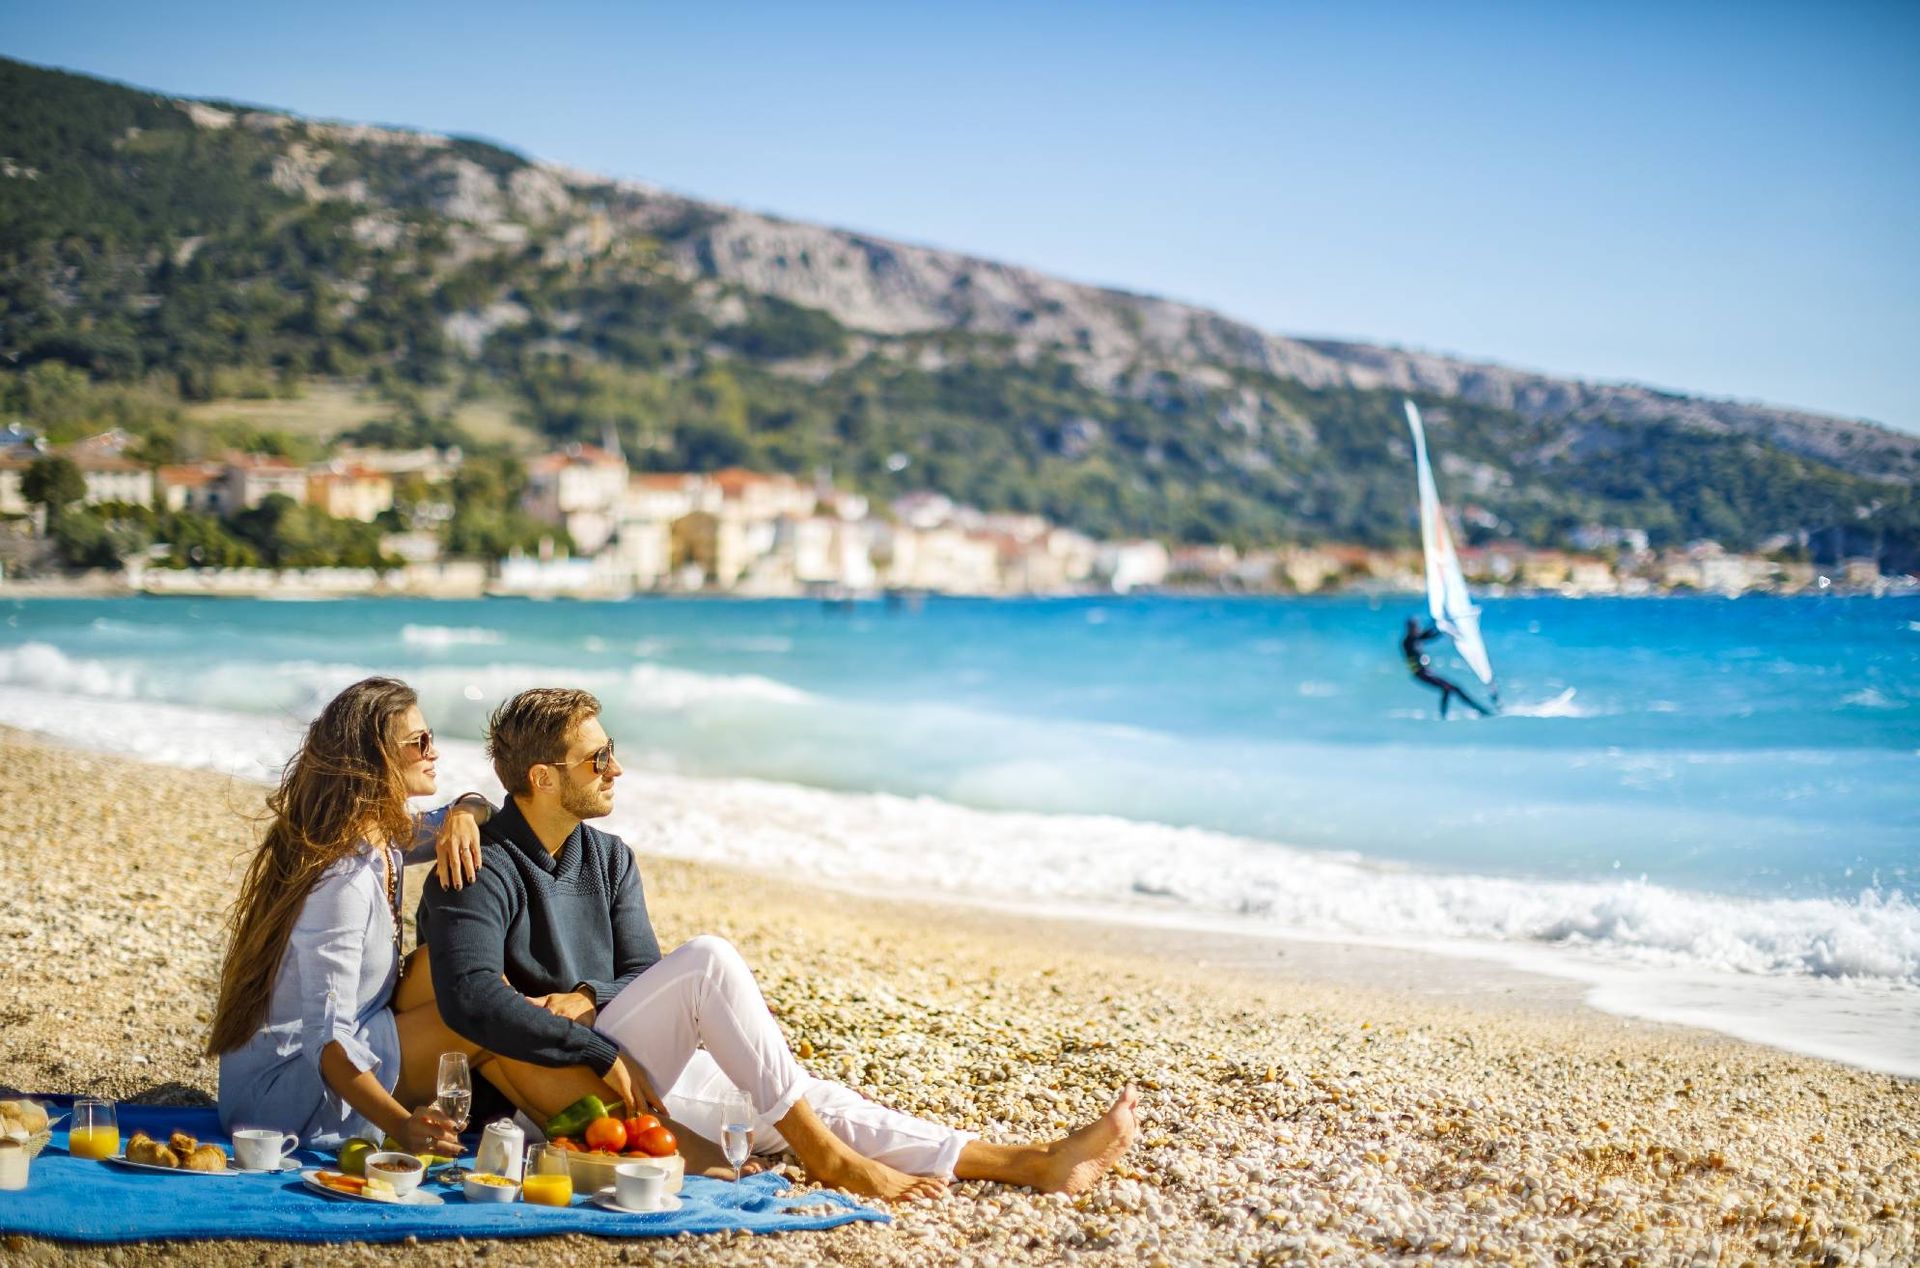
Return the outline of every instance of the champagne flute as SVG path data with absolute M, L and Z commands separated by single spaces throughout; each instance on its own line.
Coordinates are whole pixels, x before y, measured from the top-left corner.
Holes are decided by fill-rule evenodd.
M 756 1116 L 752 1100 L 746 1093 L 737 1090 L 723 1100 L 722 1149 L 725 1157 L 734 1170 L 734 1183 L 741 1180 L 741 1167 L 751 1154 Z
M 468 1123 L 472 1099 L 472 1086 L 469 1065 L 466 1055 L 460 1052 L 447 1052 L 440 1055 L 437 1074 L 435 1107 L 451 1120 L 456 1134 L 465 1129 Z M 467 1172 L 455 1164 L 442 1175 L 443 1183 L 462 1183 Z

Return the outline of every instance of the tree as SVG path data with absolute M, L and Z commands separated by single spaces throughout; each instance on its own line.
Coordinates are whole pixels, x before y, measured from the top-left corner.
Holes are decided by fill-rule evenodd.
M 86 486 L 83 474 L 73 460 L 61 455 L 46 455 L 36 459 L 21 477 L 21 495 L 28 503 L 46 508 L 49 524 L 58 517 L 63 508 L 86 497 Z

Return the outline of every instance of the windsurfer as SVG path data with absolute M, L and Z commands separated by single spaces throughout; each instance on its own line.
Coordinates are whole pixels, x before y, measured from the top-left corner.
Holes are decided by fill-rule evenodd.
M 1422 629 L 1417 619 L 1407 618 L 1405 633 L 1401 641 L 1401 649 L 1409 670 L 1417 681 L 1438 689 L 1441 693 L 1440 708 L 1442 720 L 1447 717 L 1451 700 L 1456 696 L 1482 716 L 1489 716 L 1489 711 L 1456 685 L 1431 671 L 1431 659 L 1423 649 L 1423 644 L 1440 636 L 1441 632 L 1433 623 Z

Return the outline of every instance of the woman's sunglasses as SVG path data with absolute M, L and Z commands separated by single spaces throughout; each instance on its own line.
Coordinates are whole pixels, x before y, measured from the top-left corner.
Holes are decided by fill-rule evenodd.
M 435 752 L 435 738 L 432 730 L 423 730 L 418 736 L 402 741 L 401 749 L 417 748 L 420 758 L 424 760 L 431 754 Z

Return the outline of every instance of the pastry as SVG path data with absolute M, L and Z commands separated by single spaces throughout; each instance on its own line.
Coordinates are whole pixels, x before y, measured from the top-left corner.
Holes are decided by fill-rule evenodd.
M 199 1146 L 197 1139 L 181 1131 L 175 1130 L 171 1134 L 166 1146 L 182 1159 L 193 1153 Z
M 187 1170 L 207 1172 L 218 1172 L 227 1170 L 228 1162 L 226 1153 L 218 1146 L 210 1144 L 200 1144 L 183 1156 L 182 1167 Z
M 125 1153 L 127 1161 L 153 1166 L 176 1168 L 180 1166 L 179 1156 L 170 1148 L 157 1142 L 142 1131 L 136 1131 L 127 1143 Z

